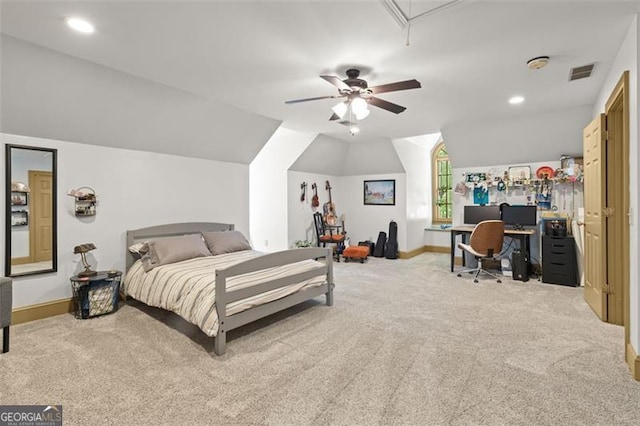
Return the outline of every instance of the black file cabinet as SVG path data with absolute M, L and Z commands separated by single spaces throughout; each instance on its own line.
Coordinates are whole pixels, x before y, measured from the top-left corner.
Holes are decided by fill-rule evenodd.
M 544 235 L 542 238 L 542 282 L 571 286 L 578 286 L 578 277 L 576 257 L 575 242 L 573 237 L 568 236 L 564 237 L 548 236 Z

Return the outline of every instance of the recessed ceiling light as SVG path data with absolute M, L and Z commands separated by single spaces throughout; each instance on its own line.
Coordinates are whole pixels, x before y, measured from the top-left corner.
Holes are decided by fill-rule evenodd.
M 83 19 L 75 17 L 70 17 L 66 19 L 67 25 L 71 28 L 79 32 L 85 33 L 89 34 L 95 31 L 94 25 L 89 22 Z
M 523 96 L 514 96 L 509 99 L 509 103 L 513 105 L 515 105 L 523 103 L 525 99 Z

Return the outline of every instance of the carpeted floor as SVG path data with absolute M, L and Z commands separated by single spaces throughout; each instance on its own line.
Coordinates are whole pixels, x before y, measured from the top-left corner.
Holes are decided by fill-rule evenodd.
M 581 289 L 539 283 L 504 280 L 502 284 L 486 279 L 475 285 L 469 277 L 459 278 L 448 272 L 448 255 L 424 254 L 408 260 L 370 259 L 368 263 L 336 264 L 335 306 L 327 308 L 322 297 L 230 333 L 226 356 L 209 355 L 214 341 L 176 316 L 135 303 L 123 306 L 114 315 L 79 321 L 69 314 L 12 327 L 11 352 L 0 356 L 0 404 L 63 404 L 65 424 L 89 425 L 108 424 L 238 424 L 303 425 L 307 424 L 380 425 L 500 424 L 509 425 L 637 425 L 640 418 L 640 383 L 632 380 L 624 362 L 624 328 L 601 323 L 583 301 Z

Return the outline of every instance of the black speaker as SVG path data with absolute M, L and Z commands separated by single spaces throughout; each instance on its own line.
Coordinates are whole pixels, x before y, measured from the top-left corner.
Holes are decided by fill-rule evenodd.
M 528 260 L 524 253 L 520 250 L 514 250 L 512 254 L 512 269 L 513 279 L 518 280 L 525 282 L 529 280 L 528 267 Z

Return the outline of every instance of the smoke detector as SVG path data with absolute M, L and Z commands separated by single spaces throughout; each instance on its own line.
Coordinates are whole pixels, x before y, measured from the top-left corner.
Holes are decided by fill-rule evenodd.
M 527 65 L 529 69 L 539 69 L 545 67 L 549 62 L 549 56 L 540 56 L 531 59 L 527 61 Z

